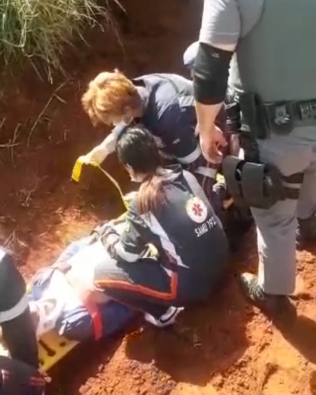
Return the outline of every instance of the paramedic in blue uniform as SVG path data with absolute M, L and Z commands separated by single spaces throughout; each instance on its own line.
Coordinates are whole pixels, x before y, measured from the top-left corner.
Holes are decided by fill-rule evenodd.
M 127 216 L 125 230 L 120 237 L 109 225 L 104 234 L 104 245 L 110 254 L 118 263 L 99 265 L 95 272 L 95 285 L 113 299 L 145 312 L 145 319 L 158 327 L 172 324 L 180 311 L 189 304 L 206 299 L 219 284 L 224 274 L 228 260 L 228 243 L 222 227 L 202 189 L 193 175 L 178 165 L 163 168 L 158 150 L 152 135 L 143 127 L 128 127 L 118 138 L 116 150 L 119 159 L 127 169 L 133 181 L 140 183 L 139 193 L 131 203 Z M 149 243 L 155 246 L 158 252 L 158 257 L 144 257 Z
M 86 155 L 86 161 L 100 163 L 111 153 L 115 151 L 115 141 L 122 130 L 127 124 L 140 123 L 148 129 L 153 135 L 162 155 L 167 159 L 175 161 L 194 174 L 208 197 L 212 200 L 213 186 L 216 181 L 216 176 L 219 166 L 207 162 L 202 154 L 196 134 L 197 123 L 195 110 L 192 81 L 188 80 L 181 76 L 173 74 L 149 74 L 131 80 L 118 71 L 112 72 L 103 72 L 90 82 L 88 89 L 82 99 L 83 108 L 90 118 L 93 124 L 101 123 L 116 126 L 103 142 Z M 225 114 L 222 110 L 217 117 L 216 122 L 223 131 L 225 128 Z M 213 202 L 214 206 L 221 202 Z M 213 199 L 220 200 L 215 195 Z
M 39 365 L 38 354 L 38 349 L 35 330 L 28 304 L 28 298 L 26 294 L 26 285 L 22 276 L 16 267 L 12 254 L 0 246 L 0 326 L 2 330 L 2 338 L 9 351 L 11 358 L 0 356 L 0 391 L 1 395 L 43 395 L 45 386 L 45 380 L 38 370 Z

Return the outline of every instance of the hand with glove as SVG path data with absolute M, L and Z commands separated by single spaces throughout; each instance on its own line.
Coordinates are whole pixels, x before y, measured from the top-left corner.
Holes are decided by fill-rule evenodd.
M 99 165 L 105 160 L 108 155 L 108 152 L 100 145 L 96 147 L 87 154 L 82 157 L 82 162 L 85 164 L 95 164 Z
M 107 157 L 107 156 L 115 151 L 116 139 L 115 135 L 114 133 L 110 133 L 101 144 L 97 146 L 82 158 L 85 164 L 91 164 L 96 163 L 94 164 L 100 165 Z

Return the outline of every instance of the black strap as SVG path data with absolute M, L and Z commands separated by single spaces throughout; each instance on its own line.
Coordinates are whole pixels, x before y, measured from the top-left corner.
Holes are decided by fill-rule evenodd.
M 304 172 L 300 172 L 287 176 L 283 176 L 282 174 L 282 179 L 285 183 L 290 184 L 299 184 L 299 187 L 291 186 L 285 186 L 284 184 L 284 191 L 286 198 L 293 200 L 297 200 L 299 199 L 301 184 L 303 183 L 305 174 Z
M 247 203 L 244 201 L 243 194 L 241 189 L 240 180 L 241 182 L 240 173 L 242 167 L 245 163 L 245 161 L 233 156 L 227 156 L 223 161 L 222 167 L 227 187 L 236 205 L 244 206 Z
M 298 188 L 296 188 L 284 187 L 284 193 L 286 198 L 289 199 L 294 200 L 298 200 L 299 198 L 300 193 L 300 189 Z
M 212 208 L 208 199 L 205 193 L 202 188 L 193 174 L 185 170 L 183 170 L 183 175 L 188 185 L 192 191 L 197 197 L 201 199 L 208 209 L 212 209 Z
M 304 179 L 304 172 L 300 172 L 287 176 L 282 176 L 283 181 L 290 184 L 302 184 Z

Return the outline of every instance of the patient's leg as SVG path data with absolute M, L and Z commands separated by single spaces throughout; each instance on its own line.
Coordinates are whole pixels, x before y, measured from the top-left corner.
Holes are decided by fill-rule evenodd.
M 81 273 L 71 269 L 65 275 L 67 279 L 70 284 L 78 293 L 81 300 L 88 300 L 93 303 L 102 304 L 106 303 L 111 299 L 102 292 L 95 289 L 93 283 L 93 276 L 90 281 L 86 273 Z

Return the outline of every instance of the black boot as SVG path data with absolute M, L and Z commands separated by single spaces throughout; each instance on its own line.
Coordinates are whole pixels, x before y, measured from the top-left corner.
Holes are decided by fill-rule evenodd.
M 287 296 L 281 295 L 270 295 L 265 293 L 262 289 L 258 283 L 258 278 L 254 274 L 248 273 L 243 273 L 240 277 L 241 286 L 243 291 L 245 295 L 254 305 L 262 310 L 266 315 L 273 316 L 276 314 L 291 313 L 295 312 L 295 307 L 291 304 L 290 300 Z
M 225 218 L 224 227 L 227 237 L 229 241 L 230 248 L 233 253 L 239 251 L 243 243 L 245 235 L 247 235 L 253 224 L 253 219 L 251 215 L 250 211 L 244 210 L 232 204 L 232 205 L 225 213 L 226 217 Z
M 306 246 L 306 245 L 314 240 L 316 240 L 316 214 L 313 214 L 310 218 L 304 219 L 298 219 L 298 227 L 296 233 L 296 246 L 298 250 L 303 250 Z

